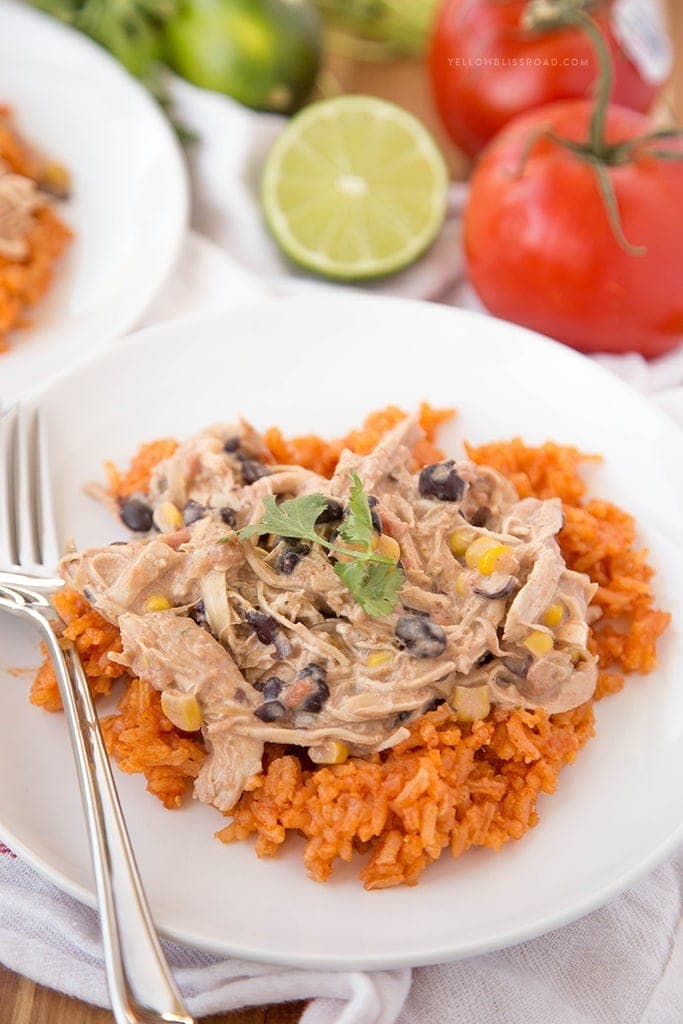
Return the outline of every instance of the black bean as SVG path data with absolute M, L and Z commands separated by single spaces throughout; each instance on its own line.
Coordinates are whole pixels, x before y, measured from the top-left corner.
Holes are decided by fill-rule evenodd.
M 406 615 L 398 619 L 395 629 L 395 635 L 411 656 L 422 659 L 439 657 L 445 650 L 447 638 L 444 629 L 429 618 L 413 615 Z
M 383 532 L 381 520 L 379 514 L 376 510 L 376 507 L 378 503 L 378 498 L 374 495 L 368 495 L 367 498 L 369 509 L 370 507 L 372 524 L 375 531 L 380 534 Z
M 287 575 L 291 575 L 294 570 L 300 562 L 301 558 L 300 554 L 293 548 L 286 548 L 283 552 L 279 553 L 274 564 L 275 571 L 281 574 Z
M 517 579 L 513 576 L 508 576 L 501 574 L 492 574 L 491 576 L 483 577 L 473 588 L 474 593 L 480 596 L 493 600 L 507 597 L 515 590 L 518 585 Z
M 283 704 L 277 700 L 271 700 L 264 703 L 257 708 L 254 712 L 255 716 L 264 722 L 271 722 L 279 720 L 286 716 L 286 710 Z
M 237 515 L 236 510 L 228 506 L 225 506 L 219 509 L 219 516 L 224 523 L 232 527 L 236 526 L 236 521 Z
M 83 591 L 83 596 L 88 603 L 92 604 L 94 599 L 94 595 L 90 588 L 84 586 Z
M 326 680 L 327 674 L 323 667 L 315 663 L 310 663 L 297 674 L 294 680 L 310 679 L 314 687 L 305 697 L 299 706 L 297 710 L 318 714 L 329 697 L 329 688 Z
M 529 669 L 533 660 L 530 654 L 509 655 L 502 659 L 502 663 L 509 672 L 521 679 L 526 678 Z
M 273 643 L 279 627 L 277 621 L 271 616 L 266 613 L 253 609 L 249 609 L 246 613 L 246 619 L 249 624 L 254 630 L 259 641 L 263 644 L 269 644 Z
M 320 525 L 324 524 L 337 522 L 343 518 L 345 512 L 344 507 L 340 502 L 332 498 L 326 498 L 327 504 L 316 520 L 316 524 Z
M 265 476 L 270 475 L 271 472 L 269 468 L 259 461 L 245 458 L 241 460 L 241 471 L 243 482 L 248 485 L 253 483 Z
M 496 658 L 492 651 L 487 651 L 479 657 L 476 662 L 476 666 L 484 666 Z
M 288 544 L 284 550 L 277 555 L 274 565 L 275 570 L 279 573 L 286 575 L 291 575 L 303 556 L 310 553 L 310 545 L 296 542 L 290 545 Z
M 235 453 L 239 449 L 241 441 L 240 436 L 236 436 L 226 440 L 224 443 L 224 451 L 231 454 Z
M 262 692 L 265 701 L 269 701 L 276 700 L 280 695 L 284 686 L 283 680 L 277 676 L 271 676 L 263 683 Z
M 414 712 L 411 710 L 404 710 L 396 714 L 394 721 L 396 725 L 401 725 L 407 721 L 413 716 Z
M 475 510 L 468 518 L 468 522 L 473 526 L 478 528 L 486 526 L 490 516 L 491 510 L 488 506 L 482 505 Z
M 440 698 L 434 697 L 425 703 L 422 710 L 425 714 L 430 712 L 436 709 L 445 703 L 445 698 Z
M 326 681 L 327 673 L 324 667 L 321 666 L 316 663 L 310 663 L 297 673 L 296 679 L 301 679 L 311 677 L 315 680 L 321 682 L 326 685 Z
M 319 713 L 322 709 L 323 706 L 329 695 L 319 692 L 310 695 L 306 697 L 302 705 L 302 710 L 312 713 Z
M 316 689 L 305 697 L 301 705 L 301 710 L 313 713 L 319 713 L 329 697 L 329 688 L 325 680 L 318 676 L 313 677 Z
M 204 601 L 200 600 L 189 609 L 188 616 L 198 625 L 202 627 L 208 627 L 208 621 L 206 615 Z
M 466 483 L 459 475 L 455 469 L 453 459 L 449 461 L 426 466 L 419 474 L 419 494 L 424 497 L 431 497 L 444 501 L 459 501 L 464 495 L 466 488 Z
M 152 510 L 148 504 L 140 499 L 135 498 L 131 498 L 122 502 L 120 509 L 120 517 L 124 524 L 130 529 L 136 532 L 147 532 L 153 527 L 153 517 Z
M 187 526 L 205 517 L 207 513 L 206 507 L 202 504 L 193 499 L 189 499 L 186 503 L 183 510 L 183 520 L 185 525 Z

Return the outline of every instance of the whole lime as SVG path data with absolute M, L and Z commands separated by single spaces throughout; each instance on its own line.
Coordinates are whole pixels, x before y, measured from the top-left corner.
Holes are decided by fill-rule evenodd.
M 182 0 L 178 12 L 165 27 L 165 56 L 171 67 L 189 81 L 201 87 L 224 93 L 254 109 L 287 113 L 297 109 L 308 96 L 316 80 L 321 58 L 321 32 L 317 12 L 304 0 Z

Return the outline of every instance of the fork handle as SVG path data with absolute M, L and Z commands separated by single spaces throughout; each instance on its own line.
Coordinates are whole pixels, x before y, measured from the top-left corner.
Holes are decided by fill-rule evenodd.
M 115 1024 L 194 1024 L 173 981 L 155 929 L 134 857 L 89 687 L 78 653 L 72 646 L 65 655 L 47 620 L 38 612 L 25 607 L 24 612 L 41 630 L 56 671 L 75 759 L 89 837 L 100 916 L 106 970 Z

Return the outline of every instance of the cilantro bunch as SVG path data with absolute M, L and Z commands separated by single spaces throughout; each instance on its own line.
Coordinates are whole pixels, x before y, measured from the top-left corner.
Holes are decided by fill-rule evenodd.
M 396 605 L 404 580 L 404 573 L 392 560 L 376 552 L 373 546 L 375 537 L 368 497 L 357 474 L 349 474 L 352 482 L 348 505 L 348 511 L 339 528 L 339 537 L 343 543 L 326 539 L 316 529 L 316 522 L 327 506 L 327 497 L 318 493 L 290 499 L 278 505 L 271 494 L 264 499 L 264 514 L 258 522 L 243 528 L 237 533 L 241 541 L 270 534 L 312 542 L 327 550 L 336 560 L 334 570 L 357 602 L 369 616 L 384 616 L 390 614 Z

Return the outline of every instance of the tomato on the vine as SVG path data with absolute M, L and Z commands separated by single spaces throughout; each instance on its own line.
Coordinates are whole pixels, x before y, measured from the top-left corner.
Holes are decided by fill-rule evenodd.
M 516 119 L 500 134 L 483 155 L 473 175 L 464 225 L 464 241 L 471 282 L 484 304 L 495 315 L 522 324 L 588 352 L 638 352 L 654 357 L 676 346 L 683 336 L 683 233 L 680 219 L 683 208 L 683 139 L 674 135 L 644 138 L 656 128 L 643 114 L 612 105 L 603 111 L 604 160 L 597 161 L 587 145 L 583 155 L 562 144 L 566 141 L 584 146 L 595 117 L 595 106 L 586 100 L 556 103 Z M 601 188 L 599 174 L 607 175 L 606 187 Z M 621 144 L 637 139 L 632 149 Z
M 520 23 L 528 0 L 446 0 L 437 18 L 431 42 L 429 66 L 434 97 L 442 120 L 453 141 L 470 156 L 476 156 L 512 118 L 529 110 L 558 100 L 589 97 L 598 72 L 598 65 L 590 41 L 579 27 L 569 26 L 542 33 L 525 30 Z M 647 81 L 618 44 L 612 27 L 611 14 L 613 0 L 603 0 L 590 6 L 590 12 L 601 29 L 611 50 L 615 74 L 614 102 L 644 112 L 649 109 L 658 91 L 657 86 Z

